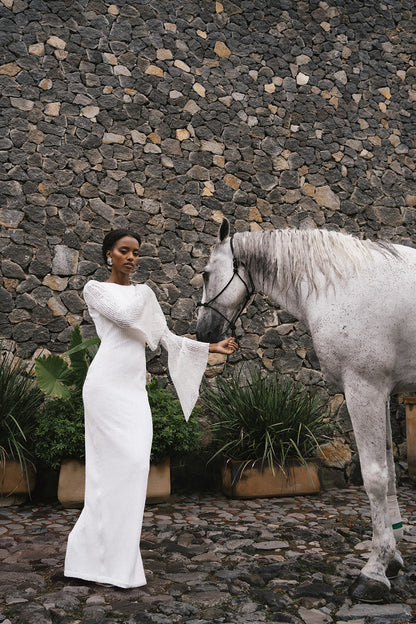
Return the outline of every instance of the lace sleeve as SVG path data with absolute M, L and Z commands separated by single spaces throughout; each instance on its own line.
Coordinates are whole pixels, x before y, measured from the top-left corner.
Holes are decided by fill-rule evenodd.
M 85 285 L 83 292 L 84 298 L 89 308 L 93 308 L 117 325 L 121 327 L 129 327 L 134 326 L 141 316 L 143 308 L 143 297 L 140 289 L 135 289 L 134 297 L 128 302 L 122 302 L 115 296 L 114 291 L 110 288 L 106 288 L 105 284 L 92 280 Z
M 176 336 L 166 328 L 161 338 L 161 342 L 168 352 L 168 364 L 170 376 L 173 382 L 181 404 L 185 419 L 188 420 L 198 398 L 199 394 L 199 389 L 207 364 L 208 358 L 209 344 L 183 337 Z

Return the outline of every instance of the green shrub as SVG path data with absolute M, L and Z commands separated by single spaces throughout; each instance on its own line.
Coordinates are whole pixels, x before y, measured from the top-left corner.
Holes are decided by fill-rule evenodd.
M 53 469 L 59 468 L 62 459 L 71 458 L 83 460 L 85 456 L 85 440 L 84 419 L 82 398 L 80 393 L 74 393 L 71 399 L 67 400 L 59 398 L 47 400 L 43 411 L 39 416 L 39 422 L 35 436 L 37 457 L 44 465 Z M 147 387 L 153 422 L 153 440 L 151 456 L 151 461 L 157 463 L 167 456 L 174 457 L 182 457 L 198 449 L 200 444 L 200 439 L 198 422 L 194 412 L 187 423 L 184 418 L 179 401 L 166 389 L 159 387 L 158 382 L 155 378 Z
M 2 351 L 0 346 L 1 355 L 0 362 L 0 460 L 2 464 L 8 458 L 19 462 L 27 477 L 27 465 L 31 463 L 34 458 L 33 434 L 37 424 L 38 411 L 43 401 L 43 396 L 36 384 L 33 374 L 33 367 L 27 369 L 27 364 L 10 352 Z
M 326 428 L 325 419 L 328 412 L 327 402 L 318 399 L 316 391 L 307 389 L 293 380 L 277 373 L 265 375 L 258 369 L 240 369 L 234 371 L 229 380 L 224 376 L 217 377 L 213 385 L 205 387 L 202 396 L 202 407 L 214 420 L 210 426 L 215 450 L 213 458 L 221 455 L 228 459 L 244 462 L 259 463 L 261 468 L 279 466 L 284 468 L 288 459 L 298 459 L 302 461 L 314 455 L 318 444 L 323 439 Z
M 66 400 L 57 398 L 47 400 L 43 410 L 39 416 L 38 426 L 35 433 L 36 455 L 39 461 L 46 467 L 57 470 L 60 466 L 62 459 L 70 458 L 84 460 L 85 456 L 85 440 L 84 417 L 82 398 L 80 394 L 74 394 L 71 399 Z
M 153 419 L 153 440 L 151 456 L 151 462 L 157 463 L 167 456 L 172 458 L 185 456 L 200 448 L 200 435 L 197 417 L 197 408 L 195 408 L 187 422 L 185 421 L 180 403 L 167 389 L 160 387 L 157 380 L 153 379 L 147 386 L 148 397 Z

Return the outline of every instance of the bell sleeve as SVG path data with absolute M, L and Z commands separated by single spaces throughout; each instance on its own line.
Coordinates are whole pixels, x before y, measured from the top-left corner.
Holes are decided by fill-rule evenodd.
M 168 363 L 169 373 L 181 404 L 185 419 L 188 420 L 199 396 L 199 389 L 207 364 L 208 358 L 209 344 L 186 338 L 177 336 L 167 329 L 162 336 L 161 342 L 168 352 Z
M 146 292 L 144 308 L 141 315 L 140 324 L 140 329 L 146 336 L 147 344 L 154 351 L 160 343 L 168 352 L 168 369 L 184 414 L 185 419 L 188 420 L 199 396 L 199 389 L 208 361 L 209 343 L 204 343 L 184 337 L 177 336 L 169 330 L 162 310 L 153 291 L 145 285 Z

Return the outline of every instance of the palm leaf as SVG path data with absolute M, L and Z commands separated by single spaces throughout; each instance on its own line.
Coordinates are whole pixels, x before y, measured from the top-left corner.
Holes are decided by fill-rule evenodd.
M 98 348 L 100 341 L 99 337 L 91 337 L 93 338 L 83 339 L 82 342 L 73 347 L 72 347 L 63 354 L 62 355 L 66 356 L 70 356 L 79 352 L 87 351 L 90 355 L 95 354 Z
M 42 356 L 36 359 L 35 366 L 36 377 L 39 388 L 46 394 L 51 397 L 57 397 L 65 399 L 69 399 L 71 395 L 71 386 L 74 381 L 74 376 L 64 359 L 59 356 L 51 355 L 49 356 Z
M 76 378 L 75 384 L 79 387 L 83 385 L 88 369 L 88 363 L 85 354 L 85 348 L 83 344 L 83 338 L 79 327 L 78 325 L 74 327 L 72 332 L 69 346 L 69 350 L 66 355 L 69 355 L 72 369 Z

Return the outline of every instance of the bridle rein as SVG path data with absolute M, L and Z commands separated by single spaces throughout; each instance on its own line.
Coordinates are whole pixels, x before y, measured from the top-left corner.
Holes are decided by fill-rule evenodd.
M 248 270 L 249 286 L 245 279 L 239 274 L 238 269 L 240 265 L 239 261 L 235 256 L 233 241 L 233 236 L 230 239 L 230 244 L 233 260 L 233 274 L 227 283 L 219 293 L 218 293 L 208 301 L 203 303 L 199 302 L 196 307 L 203 307 L 211 309 L 226 321 L 233 337 L 235 337 L 235 330 L 237 321 L 250 299 L 254 293 L 254 284 L 250 273 Z M 222 312 L 212 305 L 227 289 L 231 284 L 235 277 L 240 278 L 246 289 L 246 296 L 242 305 L 237 313 L 229 320 Z

